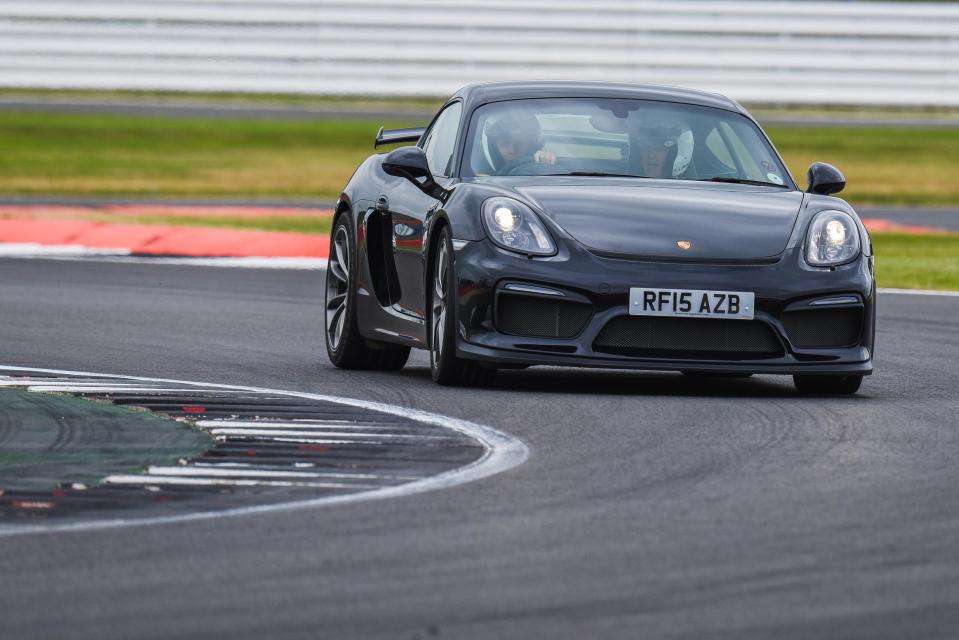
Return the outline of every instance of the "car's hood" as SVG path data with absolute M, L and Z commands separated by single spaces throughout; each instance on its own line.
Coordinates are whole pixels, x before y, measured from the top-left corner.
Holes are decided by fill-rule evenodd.
M 612 184 L 608 181 L 590 183 L 585 179 L 577 184 L 514 184 L 512 188 L 534 203 L 560 226 L 586 247 L 601 252 L 626 256 L 699 259 L 744 260 L 776 256 L 785 249 L 801 205 L 803 194 L 797 191 L 735 185 L 656 182 L 640 184 Z

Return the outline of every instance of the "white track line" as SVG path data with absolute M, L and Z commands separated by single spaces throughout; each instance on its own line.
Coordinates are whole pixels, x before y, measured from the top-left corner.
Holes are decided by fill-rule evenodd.
M 292 501 L 284 503 L 245 507 L 216 511 L 141 518 L 122 518 L 74 523 L 30 525 L 0 528 L 0 537 L 70 531 L 93 531 L 111 528 L 166 524 L 273 513 L 285 511 L 408 496 L 430 491 L 448 488 L 501 473 L 520 465 L 528 459 L 529 451 L 524 443 L 512 436 L 483 425 L 419 410 L 352 398 L 262 388 L 132 376 L 106 375 L 88 372 L 8 366 L 0 365 L 0 371 L 68 375 L 123 381 L 137 381 L 152 384 L 177 384 L 194 388 L 198 387 L 257 393 L 322 401 L 371 410 L 411 419 L 427 424 L 454 430 L 481 443 L 486 451 L 479 459 L 462 467 L 400 485 L 382 487 L 355 493 Z
M 930 296 L 959 297 L 959 291 L 928 290 L 916 289 L 884 288 L 879 288 L 877 292 L 885 294 L 900 294 L 909 295 Z
M 358 474 L 328 473 L 312 471 L 304 471 L 256 470 L 188 465 L 190 466 L 152 466 L 147 469 L 146 474 L 156 476 L 211 477 L 238 478 L 260 478 L 267 479 L 271 478 L 304 479 L 333 478 L 345 480 L 374 480 L 382 477 L 371 474 Z
M 400 439 L 423 440 L 449 440 L 450 436 L 406 434 L 372 433 L 316 431 L 312 429 L 294 430 L 223 428 L 207 428 L 210 434 L 216 436 L 238 436 L 243 437 L 250 436 L 271 438 L 276 437 L 331 438 L 374 438 L 379 440 Z
M 188 257 L 131 255 L 130 249 L 98 249 L 85 247 L 78 245 L 45 245 L 30 243 L 0 243 L 0 258 L 5 257 L 31 259 L 71 260 L 75 261 L 195 266 L 233 268 L 280 269 L 305 270 L 324 270 L 329 262 L 326 258 L 294 257 Z
M 371 480 L 384 479 L 388 480 L 405 479 L 415 479 L 411 477 L 357 473 L 350 473 L 252 468 L 239 468 L 225 465 L 195 464 L 176 466 L 150 466 L 146 473 L 150 475 L 179 476 L 225 477 L 300 478 L 331 478 L 347 480 Z
M 137 387 L 93 386 L 60 385 L 40 384 L 35 384 L 27 387 L 27 391 L 48 392 L 58 392 L 73 393 L 77 392 L 92 393 L 119 393 L 133 391 L 140 393 L 168 393 L 182 391 L 192 391 L 191 389 L 177 388 Z M 205 398 L 197 398 L 198 402 L 205 400 Z
M 110 485 L 135 486 L 158 486 L 163 485 L 186 486 L 223 486 L 246 487 L 299 487 L 333 489 L 375 489 L 380 485 L 371 485 L 328 482 L 315 482 L 284 480 L 262 480 L 198 477 L 194 476 L 188 477 L 138 475 L 114 475 L 106 477 L 103 482 Z M 7 533 L 0 530 L 0 535 Z
M 262 420 L 210 420 L 199 420 L 194 423 L 197 427 L 204 428 L 242 428 L 246 427 L 255 428 L 296 428 L 312 428 L 323 429 L 327 428 L 350 429 L 386 430 L 408 428 L 402 425 L 386 426 L 369 424 L 361 422 L 354 422 L 338 420 L 328 420 L 310 419 L 278 421 Z
M 60 258 L 67 257 L 112 257 L 127 256 L 131 253 L 129 249 L 121 248 L 91 248 L 80 245 L 45 245 L 37 243 L 0 243 L 0 257 L 14 257 L 37 258 L 56 257 Z

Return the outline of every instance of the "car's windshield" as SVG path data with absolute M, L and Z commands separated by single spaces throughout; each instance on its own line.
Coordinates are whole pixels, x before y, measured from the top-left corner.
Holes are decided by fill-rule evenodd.
M 777 155 L 755 125 L 743 115 L 721 109 L 647 100 L 587 98 L 518 100 L 491 103 L 478 108 L 473 114 L 462 172 L 463 176 L 616 175 L 650 178 L 760 183 L 775 187 L 789 186 L 790 180 Z

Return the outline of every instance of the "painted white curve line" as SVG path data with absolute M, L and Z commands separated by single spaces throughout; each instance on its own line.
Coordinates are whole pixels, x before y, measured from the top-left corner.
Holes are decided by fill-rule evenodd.
M 286 480 L 267 480 L 217 478 L 193 476 L 188 477 L 139 475 L 115 475 L 109 476 L 103 480 L 104 484 L 129 486 L 133 485 L 146 486 L 160 486 L 164 485 L 183 486 L 222 486 L 245 487 L 298 487 L 332 489 L 375 489 L 379 485 L 324 482 L 313 482 Z
M 192 389 L 239 391 L 321 401 L 385 413 L 452 430 L 475 440 L 483 446 L 485 452 L 478 459 L 462 467 L 397 485 L 377 486 L 365 491 L 271 504 L 203 512 L 139 518 L 118 518 L 96 521 L 0 528 L 0 537 L 57 532 L 88 531 L 127 527 L 171 524 L 231 517 L 238 517 L 401 497 L 448 488 L 496 475 L 523 464 L 529 457 L 529 448 L 519 439 L 490 427 L 468 421 L 419 410 L 359 399 L 256 387 L 77 371 L 0 365 L 1 372 L 53 374 L 142 383 L 152 385 L 178 385 Z M 146 484 L 157 484 L 156 479 L 177 479 L 169 476 L 154 476 L 154 481 Z M 349 484 L 349 488 L 356 488 L 357 484 Z
M 375 431 L 380 430 L 394 430 L 403 428 L 396 425 L 392 426 L 374 425 L 361 422 L 353 422 L 341 420 L 299 419 L 279 421 L 266 420 L 235 420 L 225 419 L 223 420 L 199 420 L 193 423 L 200 428 L 232 428 L 299 429 L 359 429 Z
M 325 270 L 329 261 L 325 258 L 293 257 L 221 257 L 157 256 L 133 255 L 129 249 L 121 248 L 92 248 L 79 245 L 43 245 L 35 243 L 0 243 L 0 257 L 7 258 L 36 259 L 46 259 L 66 261 L 104 262 L 128 264 L 180 265 L 229 268 L 283 269 L 298 270 Z
M 354 438 L 358 439 L 373 438 L 380 440 L 398 439 L 421 440 L 449 440 L 450 436 L 405 434 L 373 433 L 340 432 L 318 431 L 313 428 L 298 430 L 235 428 L 206 428 L 209 433 L 216 436 L 253 437 L 279 438 L 284 437 L 319 438 Z
M 916 289 L 886 288 L 878 288 L 877 291 L 884 294 L 899 294 L 908 295 L 931 296 L 954 297 L 959 297 L 959 291 L 930 290 Z
M 152 466 L 147 469 L 146 474 L 156 476 L 213 477 L 236 478 L 314 478 L 326 478 L 348 480 L 363 480 L 392 479 L 392 476 L 381 476 L 373 474 L 356 474 L 310 471 L 290 471 L 263 469 L 222 468 L 202 465 L 183 465 L 181 466 Z

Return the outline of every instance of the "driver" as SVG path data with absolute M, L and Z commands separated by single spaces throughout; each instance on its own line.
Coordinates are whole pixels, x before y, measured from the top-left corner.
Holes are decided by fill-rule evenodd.
M 494 175 L 505 175 L 513 169 L 527 163 L 556 164 L 556 154 L 542 149 L 540 125 L 536 117 L 529 113 L 521 111 L 515 111 L 506 114 L 487 128 L 487 135 L 489 156 L 492 161 Z
M 645 177 L 656 178 L 674 178 L 673 171 L 678 152 L 678 140 L 680 132 L 677 128 L 655 125 L 640 127 L 638 134 L 638 140 L 641 168 Z

